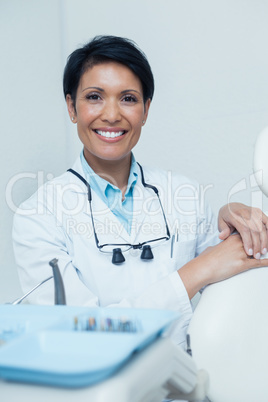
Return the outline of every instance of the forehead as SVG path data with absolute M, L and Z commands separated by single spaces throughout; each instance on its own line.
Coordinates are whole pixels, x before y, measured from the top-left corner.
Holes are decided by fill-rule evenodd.
M 129 68 L 123 64 L 117 62 L 111 61 L 99 63 L 93 66 L 88 68 L 82 75 L 79 84 L 79 89 L 82 90 L 89 86 L 93 86 L 100 87 L 104 89 L 106 88 L 122 90 L 129 89 L 133 89 L 137 90 L 142 93 L 142 85 L 140 80 L 138 76 Z

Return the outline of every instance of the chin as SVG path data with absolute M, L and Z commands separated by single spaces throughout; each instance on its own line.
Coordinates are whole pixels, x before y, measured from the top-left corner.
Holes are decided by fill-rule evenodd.
M 123 159 L 128 158 L 131 154 L 131 149 L 130 151 L 120 152 L 111 152 L 111 150 L 110 150 L 106 152 L 102 152 L 97 155 L 96 156 L 100 159 L 110 161 L 119 161 Z

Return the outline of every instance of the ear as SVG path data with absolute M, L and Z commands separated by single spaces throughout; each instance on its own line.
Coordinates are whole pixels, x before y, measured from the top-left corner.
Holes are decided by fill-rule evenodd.
M 143 121 L 144 121 L 143 125 L 144 125 L 147 119 L 149 110 L 151 103 L 151 99 L 148 99 L 145 104 L 144 107 L 144 114 Z
M 70 94 L 67 94 L 66 99 L 67 106 L 69 115 L 72 122 L 75 123 L 77 122 L 76 113 L 75 106 L 74 108 L 74 103 L 72 99 Z

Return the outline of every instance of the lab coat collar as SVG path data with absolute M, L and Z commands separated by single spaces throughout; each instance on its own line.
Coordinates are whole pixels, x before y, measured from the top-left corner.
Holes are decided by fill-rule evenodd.
M 72 167 L 72 169 L 78 173 L 86 180 L 85 174 L 81 163 L 80 157 L 78 157 Z M 81 183 L 81 190 L 85 190 L 82 192 L 87 193 L 87 189 L 85 185 L 81 182 L 81 180 L 72 174 L 70 174 L 70 179 L 71 181 L 75 181 L 75 183 Z
M 133 197 L 133 210 L 132 227 L 130 236 L 122 225 L 108 207 L 92 189 L 92 210 L 95 224 L 102 225 L 105 230 L 105 240 L 117 238 L 116 243 L 120 243 L 121 242 L 135 244 L 150 240 L 154 238 L 165 236 L 166 234 L 163 215 L 159 209 L 160 205 L 157 197 L 153 190 L 144 187 L 141 181 L 141 173 L 138 169 L 138 176 L 136 184 L 134 188 Z M 78 184 L 81 189 L 79 193 L 87 196 L 87 188 L 79 179 L 70 173 L 70 180 L 76 184 Z M 78 172 L 82 177 L 86 179 L 81 162 L 80 157 L 78 157 L 73 166 L 72 169 Z M 153 224 L 156 227 L 160 228 L 160 234 L 155 234 L 150 231 Z M 87 215 L 91 218 L 89 203 L 86 203 L 86 208 L 83 213 Z M 145 181 L 147 181 L 145 171 Z M 100 236 L 100 242 L 103 242 Z M 107 221 L 110 224 L 107 226 Z M 157 213 L 154 211 L 160 211 Z M 149 229 L 143 229 L 147 227 Z

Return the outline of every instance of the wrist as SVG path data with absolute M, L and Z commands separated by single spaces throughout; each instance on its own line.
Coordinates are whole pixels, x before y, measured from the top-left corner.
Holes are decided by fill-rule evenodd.
M 210 283 L 211 283 L 210 273 L 211 271 L 208 260 L 205 255 L 200 255 L 189 262 L 177 271 L 185 287 L 189 297 L 191 300 L 199 290 Z

